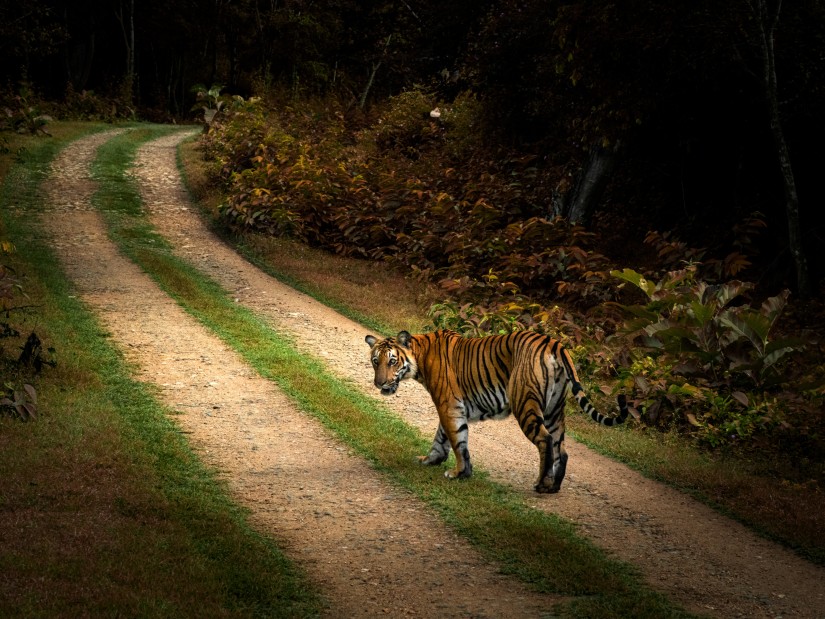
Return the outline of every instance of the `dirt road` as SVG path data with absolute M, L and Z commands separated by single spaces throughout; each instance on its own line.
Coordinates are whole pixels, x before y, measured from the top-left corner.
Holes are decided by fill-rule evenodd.
M 551 610 L 554 599 L 531 592 L 513 580 L 499 574 L 463 540 L 450 532 L 425 505 L 390 485 L 315 422 L 298 412 L 272 384 L 262 380 L 234 353 L 174 304 L 146 275 L 119 254 L 106 235 L 104 223 L 90 204 L 89 164 L 97 148 L 114 134 L 109 132 L 72 143 L 53 165 L 51 211 L 43 220 L 78 291 L 100 317 L 125 355 L 138 366 L 141 379 L 160 385 L 163 400 L 180 413 L 176 419 L 204 460 L 222 472 L 235 498 L 251 510 L 253 523 L 274 537 L 329 594 L 329 616 L 418 615 L 493 617 L 539 616 Z M 497 480 L 523 492 L 530 504 L 578 523 L 580 531 L 617 558 L 637 565 L 650 585 L 692 611 L 719 617 L 825 617 L 824 571 L 682 494 L 646 478 L 571 441 L 567 480 L 559 495 L 536 495 L 531 491 L 538 463 L 535 450 L 511 420 L 472 425 L 469 444 L 475 461 Z M 141 147 L 133 170 L 153 224 L 179 254 L 218 281 L 237 299 L 293 338 L 301 349 L 326 362 L 332 372 L 351 380 L 374 397 L 364 328 L 257 270 L 210 233 L 189 202 L 175 163 L 175 146 L 189 133 L 180 132 Z M 426 392 L 408 380 L 387 403 L 408 422 L 433 435 L 438 422 Z M 462 596 L 451 595 L 456 573 L 462 574 Z

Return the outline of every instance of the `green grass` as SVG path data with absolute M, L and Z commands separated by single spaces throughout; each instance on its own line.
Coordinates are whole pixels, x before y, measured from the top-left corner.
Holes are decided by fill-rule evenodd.
M 57 366 L 35 376 L 6 362 L 4 380 L 33 382 L 38 391 L 39 415 L 35 422 L 24 423 L 0 415 L 0 573 L 0 615 L 34 617 L 87 616 L 183 616 L 288 617 L 318 615 L 322 601 L 303 576 L 271 541 L 249 528 L 244 511 L 231 502 L 223 485 L 199 462 L 150 388 L 132 379 L 131 371 L 88 309 L 77 300 L 48 245 L 32 222 L 43 200 L 36 188 L 46 180 L 50 161 L 72 138 L 109 127 L 59 123 L 53 128 L 54 139 L 29 140 L 20 164 L 11 164 L 0 194 L 0 237 L 14 241 L 18 252 L 1 258 L 24 278 L 24 289 L 37 313 L 11 316 L 23 334 L 34 328 L 46 345 L 53 347 Z M 159 128 L 138 126 L 123 140 L 144 140 L 159 134 Z
M 428 441 L 380 404 L 360 393 L 355 387 L 330 375 L 319 361 L 298 353 L 288 338 L 272 330 L 262 319 L 235 303 L 219 285 L 168 251 L 142 219 L 132 214 L 140 212 L 138 191 L 126 176 L 106 175 L 95 201 L 106 212 L 112 237 L 124 252 L 157 281 L 185 309 L 247 359 L 261 375 L 272 380 L 305 411 L 317 417 L 393 482 L 422 498 L 507 573 L 512 573 L 539 590 L 576 598 L 559 611 L 568 616 L 664 617 L 685 615 L 662 596 L 639 584 L 639 574 L 630 566 L 607 558 L 599 549 L 576 534 L 572 524 L 527 506 L 518 493 L 492 481 L 480 470 L 472 479 L 458 483 L 442 483 L 433 479 L 433 470 L 418 465 L 415 456 L 428 448 Z M 101 150 L 96 170 L 106 170 L 109 154 L 136 147 L 127 137 L 114 140 Z M 120 204 L 126 198 L 133 203 Z

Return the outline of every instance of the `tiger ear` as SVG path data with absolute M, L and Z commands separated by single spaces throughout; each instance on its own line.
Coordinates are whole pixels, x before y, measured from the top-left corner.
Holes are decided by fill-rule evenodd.
M 372 335 L 367 335 L 365 338 L 366 343 L 371 347 L 379 340 L 374 336 Z
M 405 347 L 409 347 L 409 344 L 412 337 L 410 333 L 406 331 L 400 331 L 396 338 L 401 345 Z

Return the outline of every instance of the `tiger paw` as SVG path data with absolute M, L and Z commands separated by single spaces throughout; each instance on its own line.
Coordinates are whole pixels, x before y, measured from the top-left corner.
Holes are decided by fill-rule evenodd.
M 551 483 L 542 483 L 547 480 L 543 480 L 543 482 L 540 482 L 535 485 L 534 488 L 536 492 L 541 493 L 549 494 L 558 493 L 561 485 L 557 486 Z
M 472 472 L 472 468 L 466 468 L 462 470 L 459 470 L 456 468 L 445 471 L 444 477 L 451 479 L 466 478 L 471 477 Z

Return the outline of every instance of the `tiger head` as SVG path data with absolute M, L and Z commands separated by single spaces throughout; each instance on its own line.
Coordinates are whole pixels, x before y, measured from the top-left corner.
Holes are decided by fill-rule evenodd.
M 412 337 L 407 331 L 401 331 L 397 336 L 384 339 L 379 339 L 371 335 L 366 336 L 365 341 L 371 347 L 370 352 L 371 362 L 375 372 L 374 385 L 381 390 L 382 394 L 388 396 L 395 393 L 401 380 L 410 377 L 417 377 L 417 363 L 408 345 Z

